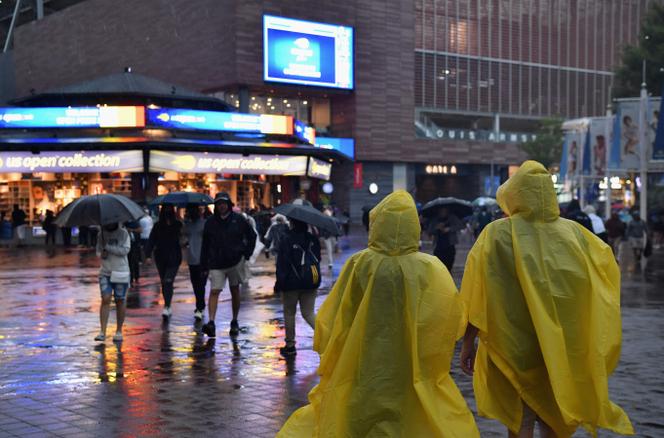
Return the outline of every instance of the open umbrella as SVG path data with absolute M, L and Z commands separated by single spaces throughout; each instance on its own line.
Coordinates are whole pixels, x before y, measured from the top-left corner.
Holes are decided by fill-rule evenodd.
M 64 227 L 95 225 L 105 225 L 115 223 L 120 223 L 139 219 L 146 215 L 140 206 L 130 199 L 124 196 L 113 194 L 100 194 L 98 195 L 83 196 L 69 204 L 59 213 L 54 222 L 57 226 Z
M 490 206 L 496 205 L 497 203 L 496 199 L 489 197 L 482 196 L 477 198 L 473 201 L 472 202 L 473 206 L 477 207 Z
M 175 205 L 181 207 L 188 205 L 206 205 L 213 204 L 214 200 L 209 196 L 205 194 L 196 192 L 173 192 L 165 195 L 158 196 L 151 201 L 149 205 Z
M 333 217 L 325 215 L 310 205 L 300 205 L 290 203 L 292 204 L 283 204 L 276 207 L 274 212 L 282 214 L 286 217 L 304 222 L 321 230 L 324 230 L 335 236 L 339 236 L 339 231 L 336 220 Z
M 461 218 L 471 215 L 473 212 L 473 204 L 468 201 L 452 197 L 439 197 L 425 204 L 422 210 L 422 214 L 426 216 L 434 216 L 440 208 L 444 207 L 448 208 L 450 212 Z

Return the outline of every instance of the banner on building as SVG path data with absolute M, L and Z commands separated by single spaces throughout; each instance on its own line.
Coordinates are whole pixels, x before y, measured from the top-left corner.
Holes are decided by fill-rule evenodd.
M 639 144 L 639 125 L 640 99 L 631 99 L 629 100 L 620 101 L 618 105 L 616 126 L 618 131 L 615 141 L 619 141 L 620 164 L 619 168 L 628 171 L 634 171 L 640 169 L 640 155 L 642 149 Z M 648 98 L 643 119 L 645 124 L 645 152 L 647 159 L 664 159 L 664 144 L 658 148 L 657 144 L 657 132 L 659 123 L 661 104 L 661 97 Z M 659 140 L 664 143 L 664 139 Z
M 607 159 L 607 150 L 610 139 L 607 139 L 607 131 L 610 135 L 611 124 L 612 120 L 608 118 L 598 118 L 592 120 L 589 126 L 589 140 L 586 149 L 590 154 L 588 162 L 589 167 L 589 172 L 583 172 L 587 175 L 604 177 L 606 173 Z
M 363 167 L 362 163 L 354 163 L 353 180 L 353 187 L 356 189 L 361 189 L 363 186 Z
M 172 171 L 190 173 L 222 173 L 237 174 L 290 175 L 301 176 L 306 175 L 307 167 L 307 156 L 250 155 L 222 153 L 150 151 L 150 172 Z
M 100 151 L 90 150 L 88 151 L 44 151 L 37 154 L 27 151 L 16 151 L 0 152 L 0 173 L 32 173 L 36 172 L 59 173 L 69 172 L 76 173 L 119 172 L 136 172 L 143 171 L 143 155 L 141 150 L 117 151 Z
M 654 122 L 653 130 L 655 133 L 655 140 L 653 144 L 653 151 L 652 160 L 664 160 L 664 99 L 660 99 L 660 104 L 658 110 L 654 111 L 653 118 L 653 124 Z M 664 96 L 664 87 L 663 90 L 662 96 Z

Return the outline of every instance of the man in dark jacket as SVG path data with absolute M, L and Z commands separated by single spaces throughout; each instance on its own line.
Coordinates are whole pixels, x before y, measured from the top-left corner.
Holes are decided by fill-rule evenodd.
M 220 191 L 215 198 L 215 213 L 207 219 L 203 233 L 200 263 L 203 271 L 208 271 L 211 284 L 211 290 L 208 302 L 209 320 L 202 328 L 203 332 L 210 337 L 216 337 L 215 317 L 220 293 L 228 280 L 232 298 L 232 308 L 233 318 L 230 326 L 230 336 L 236 336 L 239 332 L 239 325 L 237 319 L 240 307 L 240 292 L 239 288 L 243 263 L 250 258 L 254 250 L 257 236 L 253 229 L 243 216 L 232 211 L 233 204 L 228 194 Z
M 565 218 L 576 222 L 580 224 L 590 231 L 594 233 L 592 222 L 588 215 L 581 211 L 580 203 L 577 199 L 573 199 L 568 205 L 566 213 Z

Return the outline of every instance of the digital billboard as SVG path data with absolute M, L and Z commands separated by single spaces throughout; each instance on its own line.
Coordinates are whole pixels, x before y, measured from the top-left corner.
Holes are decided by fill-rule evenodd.
M 354 85 L 353 58 L 353 28 L 344 26 L 306 21 L 274 16 L 265 15 L 263 22 L 264 78 L 265 81 L 345 89 L 353 89 Z
M 316 147 L 323 149 L 336 150 L 342 153 L 352 159 L 354 159 L 355 155 L 354 138 L 345 138 L 323 137 L 316 137 L 315 142 Z
M 298 120 L 294 120 L 294 133 L 297 138 L 310 144 L 314 145 L 316 136 L 314 128 L 306 125 L 304 122 Z
M 0 128 L 12 129 L 21 128 L 108 128 L 145 127 L 145 108 L 141 106 L 101 106 L 99 107 L 10 107 L 0 108 Z
M 250 114 L 188 109 L 176 108 L 147 108 L 147 115 L 148 125 L 174 129 L 207 130 L 218 131 L 247 132 L 265 134 L 274 134 L 293 135 L 293 118 L 289 116 L 261 114 Z

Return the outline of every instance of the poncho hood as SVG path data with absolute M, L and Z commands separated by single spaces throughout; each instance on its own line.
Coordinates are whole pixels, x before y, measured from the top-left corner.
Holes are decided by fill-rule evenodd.
M 369 248 L 386 255 L 393 256 L 409 254 L 418 251 L 421 227 L 413 198 L 406 191 L 398 190 L 388 196 L 374 208 L 370 211 Z
M 519 215 L 526 220 L 550 222 L 558 218 L 560 214 L 555 191 L 550 174 L 543 165 L 535 161 L 525 161 L 517 172 L 498 188 L 497 200 L 502 210 L 509 216 Z

